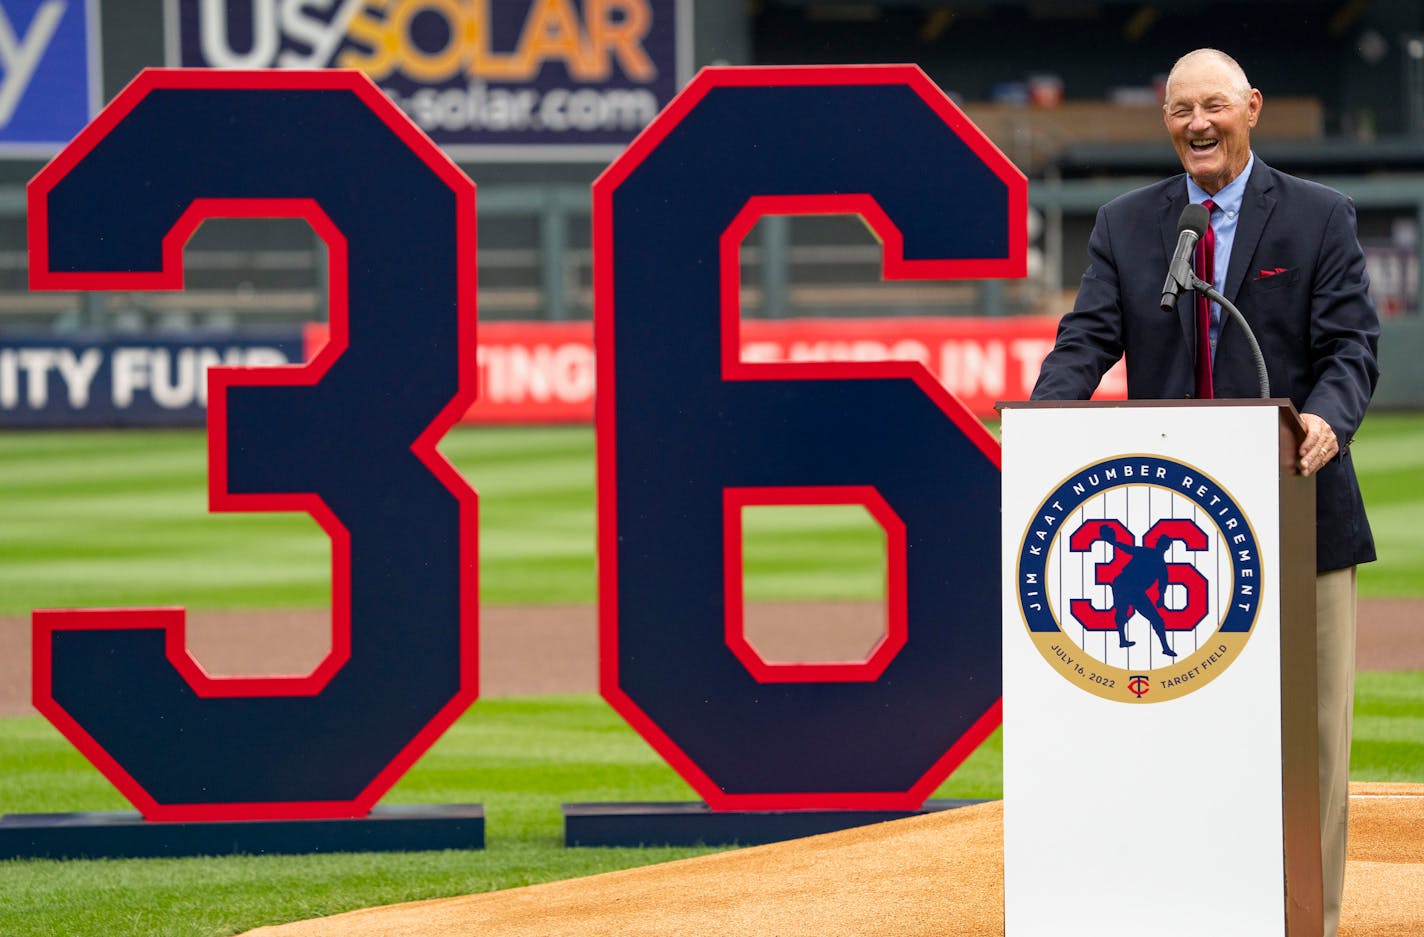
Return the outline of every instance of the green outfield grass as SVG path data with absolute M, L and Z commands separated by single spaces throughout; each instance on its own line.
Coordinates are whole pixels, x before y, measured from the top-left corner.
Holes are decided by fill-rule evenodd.
M 372 905 L 493 890 L 671 860 L 713 851 L 708 849 L 565 849 L 559 803 L 583 801 L 672 801 L 696 799 L 685 783 L 603 702 L 592 695 L 479 701 L 389 793 L 387 803 L 484 803 L 487 811 L 487 847 L 485 851 L 142 860 L 0 862 L 0 933 L 12 937 L 84 934 L 142 937 L 153 935 L 223 935 L 264 924 L 318 916 Z M 38 716 L 0 720 L 0 806 L 13 813 L 125 809 L 127 805 L 100 775 Z M 1424 783 L 1424 672 L 1360 675 L 1352 778 Z M 1001 735 L 996 731 L 934 795 L 941 797 L 995 798 L 1001 796 Z
M 1351 753 L 1351 778 L 1357 780 L 1424 783 L 1424 672 L 1365 673 L 1358 675 L 1354 729 Z
M 560 803 L 586 801 L 695 801 L 692 790 L 604 703 L 592 695 L 478 702 L 386 797 L 388 803 L 484 803 L 487 815 L 487 850 L 465 852 L 62 862 L 0 862 L 0 935 L 212 935 L 377 904 L 493 890 L 665 861 L 715 851 L 707 848 L 569 849 L 563 848 Z M 126 809 L 126 803 L 91 766 L 39 717 L 0 720 L 0 804 L 13 813 Z M 938 796 L 986 798 L 999 796 L 1000 749 L 997 732 L 940 791 Z
M 182 605 L 192 609 L 315 607 L 329 603 L 329 541 L 313 520 L 296 514 L 208 514 L 205 436 L 199 431 L 13 433 L 0 437 L 0 614 L 27 614 L 33 608 L 160 605 Z M 591 427 L 579 427 L 455 429 L 440 447 L 479 493 L 481 601 L 488 604 L 566 604 L 596 601 L 594 440 Z M 748 598 L 874 598 L 883 594 L 883 534 L 860 507 L 750 508 L 747 520 Z
M 605 703 L 593 696 L 479 701 L 387 795 L 386 803 L 484 803 L 487 811 L 488 849 L 474 852 L 67 862 L 0 862 L 0 935 L 215 935 L 368 905 L 505 888 L 678 858 L 707 849 L 563 849 L 559 803 L 577 801 L 692 800 L 692 791 Z M 327 540 L 309 518 L 281 515 L 207 516 L 205 446 L 199 431 L 13 433 L 0 435 L 0 614 L 21 615 L 36 607 L 179 604 L 199 609 L 319 606 L 329 601 Z M 481 595 L 486 604 L 583 603 L 595 601 L 593 432 L 589 427 L 456 429 L 441 447 L 481 493 Z M 853 598 L 879 595 L 880 532 L 856 509 L 754 510 L 747 524 L 748 592 L 756 598 Z M 1424 443 L 1424 416 L 1375 413 L 1353 448 L 1383 558 L 1361 572 L 1362 595 L 1424 596 Z M 0 813 L 126 810 L 117 792 L 42 718 L 0 718 Z M 1360 674 L 1352 778 L 1424 783 L 1424 673 Z M 936 797 L 999 797 L 1001 738 L 997 732 L 947 781 Z
M 1363 596 L 1424 596 L 1424 477 L 1424 416 L 1412 413 L 1371 413 L 1357 435 L 1352 449 L 1379 555 L 1379 561 L 1361 566 L 1358 581 Z
M 314 607 L 329 603 L 329 544 L 324 534 L 305 514 L 207 514 L 205 435 L 200 430 L 104 432 L 32 432 L 0 434 L 0 614 L 27 614 L 32 608 L 131 605 L 183 605 L 194 609 Z M 440 447 L 480 493 L 481 600 L 486 604 L 588 604 L 596 599 L 594 436 L 589 426 L 455 429 Z M 748 593 L 751 598 L 873 598 L 881 595 L 883 536 L 858 508 L 752 508 L 747 522 Z M 1372 413 L 1353 447 L 1381 557 L 1360 570 L 1363 596 L 1424 596 L 1424 433 L 1424 415 Z

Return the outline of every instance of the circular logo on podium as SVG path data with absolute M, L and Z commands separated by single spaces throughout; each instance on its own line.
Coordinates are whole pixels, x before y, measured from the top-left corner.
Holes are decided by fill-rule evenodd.
M 1260 554 L 1252 526 L 1230 491 L 1192 465 L 1153 455 L 1122 455 L 1087 465 L 1059 484 L 1040 504 L 1023 535 L 1016 571 L 1017 600 L 1031 639 L 1047 662 L 1074 685 L 1103 698 L 1130 703 L 1160 702 L 1191 694 L 1223 673 L 1243 650 L 1256 621 L 1262 587 Z

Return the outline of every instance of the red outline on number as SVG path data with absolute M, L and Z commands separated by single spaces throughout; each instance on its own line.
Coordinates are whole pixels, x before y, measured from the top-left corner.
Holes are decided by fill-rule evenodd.
M 209 498 L 211 511 L 309 512 L 332 540 L 332 651 L 310 674 L 295 676 L 210 676 L 188 652 L 183 608 L 42 610 L 33 611 L 33 703 L 150 821 L 361 818 L 478 697 L 478 620 L 477 495 L 436 446 L 474 400 L 477 386 L 474 353 L 459 355 L 457 393 L 409 448 L 459 501 L 461 689 L 408 743 L 356 798 L 341 801 L 161 805 L 52 699 L 51 638 L 55 630 L 163 629 L 167 659 L 200 698 L 317 696 L 350 657 L 350 534 L 320 498 L 312 493 L 232 494 L 227 487 L 226 391 L 231 386 L 314 386 L 348 346 L 348 270 L 345 238 L 313 199 L 196 199 L 163 239 L 161 271 L 130 273 L 55 273 L 49 268 L 47 195 L 152 89 L 209 89 L 334 90 L 355 93 L 456 195 L 456 256 L 462 260 L 457 269 L 458 346 L 475 348 L 477 312 L 475 184 L 364 75 L 353 71 L 232 71 L 201 69 L 148 69 L 140 73 L 31 183 L 28 191 L 32 289 L 91 290 L 137 289 L 176 290 L 183 289 L 182 251 L 188 239 L 205 219 L 221 217 L 303 217 L 326 243 L 329 255 L 331 341 L 314 360 L 306 364 L 256 368 L 216 367 L 209 370 Z
M 997 700 L 909 790 L 902 792 L 848 793 L 726 794 L 619 686 L 617 528 L 613 292 L 613 196 L 617 189 L 713 88 L 728 87 L 903 84 L 912 88 L 1007 186 L 1009 221 L 1009 257 L 976 261 L 905 260 L 898 231 L 870 197 L 864 195 L 764 196 L 751 199 L 721 238 L 722 354 L 724 379 L 831 379 L 891 377 L 912 379 L 998 468 L 1001 448 L 985 427 L 918 362 L 743 364 L 737 354 L 741 309 L 728 316 L 728 281 L 740 278 L 739 264 L 726 263 L 731 228 L 741 226 L 738 245 L 757 218 L 771 209 L 797 208 L 799 213 L 859 213 L 886 246 L 883 267 L 885 278 L 934 277 L 1023 277 L 1027 269 L 1027 180 L 993 143 L 987 139 L 916 65 L 868 65 L 856 66 L 704 67 L 664 110 L 593 183 L 593 237 L 596 363 L 599 392 L 596 396 L 600 666 L 600 693 L 714 810 L 844 809 L 915 810 L 1002 723 L 1002 700 Z
M 725 642 L 759 683 L 874 682 L 908 641 L 906 529 L 903 521 L 873 486 L 791 486 L 785 487 L 726 487 L 723 491 Z M 886 631 L 872 649 L 860 660 L 825 662 L 768 661 L 746 638 L 745 623 L 742 509 L 747 506 L 783 506 L 787 505 L 858 505 L 864 507 L 886 533 Z
M 773 215 L 858 215 L 882 245 L 882 274 L 885 279 L 959 279 L 1022 276 L 1026 273 L 1026 238 L 1021 234 L 1010 244 L 1019 246 L 1014 257 L 986 260 L 908 260 L 903 257 L 903 235 L 871 195 L 863 194 L 760 196 L 751 198 L 723 232 L 719 246 L 720 312 L 722 376 L 724 380 L 909 379 L 917 385 L 996 466 L 1000 465 L 1000 446 L 981 422 L 918 361 L 850 362 L 776 362 L 750 363 L 741 361 L 740 246 L 762 217 Z M 1015 207 L 1014 186 L 1010 186 L 1010 216 L 1026 216 L 1027 206 Z M 1026 195 L 1026 184 L 1019 189 Z

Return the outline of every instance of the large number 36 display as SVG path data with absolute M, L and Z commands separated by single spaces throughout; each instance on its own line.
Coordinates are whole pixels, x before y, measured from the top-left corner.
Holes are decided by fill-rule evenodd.
M 917 363 L 748 365 L 739 358 L 739 246 L 758 218 L 769 214 L 852 213 L 861 216 L 882 243 L 884 274 L 895 279 L 1025 275 L 1026 180 L 917 68 L 901 67 L 706 69 L 594 185 L 602 693 L 715 809 L 808 808 L 914 809 L 999 721 L 998 447 L 981 425 Z M 887 529 L 889 634 L 862 665 L 781 667 L 757 659 L 726 623 L 740 621 L 735 512 L 743 504 L 864 503 Z
M 30 186 L 32 286 L 57 289 L 181 289 L 182 247 L 206 217 L 304 217 L 324 240 L 329 251 L 331 343 L 306 367 L 213 370 L 210 377 L 210 500 L 214 510 L 308 511 L 332 539 L 332 652 L 313 673 L 291 678 L 216 678 L 205 675 L 185 650 L 182 610 L 36 612 L 34 694 L 36 705 L 151 820 L 362 816 L 476 697 L 476 523 L 474 494 L 434 447 L 474 397 L 475 289 L 475 187 L 368 80 L 356 73 L 145 71 Z
M 829 807 L 913 809 L 999 721 L 998 448 L 981 426 L 917 364 L 750 365 L 738 358 L 739 243 L 765 214 L 854 213 L 882 240 L 887 277 L 1023 276 L 1026 182 L 914 67 L 705 70 L 595 185 L 602 692 L 714 808 Z M 474 186 L 365 79 L 353 73 L 146 71 L 30 185 L 32 286 L 53 289 L 182 288 L 181 246 L 204 218 L 303 217 L 330 251 L 332 343 L 306 367 L 211 372 L 210 485 L 213 509 L 309 511 L 332 538 L 333 653 L 309 676 L 209 677 L 186 653 L 181 609 L 36 612 L 35 703 L 151 820 L 362 816 L 475 697 L 475 497 L 434 446 L 474 396 Z M 864 664 L 797 667 L 761 662 L 737 630 L 741 504 L 864 503 L 889 532 L 889 635 Z

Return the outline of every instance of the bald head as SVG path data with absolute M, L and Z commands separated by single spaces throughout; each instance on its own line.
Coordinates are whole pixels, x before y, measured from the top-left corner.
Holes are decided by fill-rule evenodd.
M 1205 68 L 1217 72 L 1222 75 L 1230 89 L 1236 92 L 1244 99 L 1250 94 L 1251 86 L 1244 70 L 1234 58 L 1222 51 L 1210 48 L 1201 48 L 1185 54 L 1176 61 L 1169 73 L 1166 84 L 1166 97 L 1170 99 L 1174 82 L 1184 70 L 1193 71 Z

